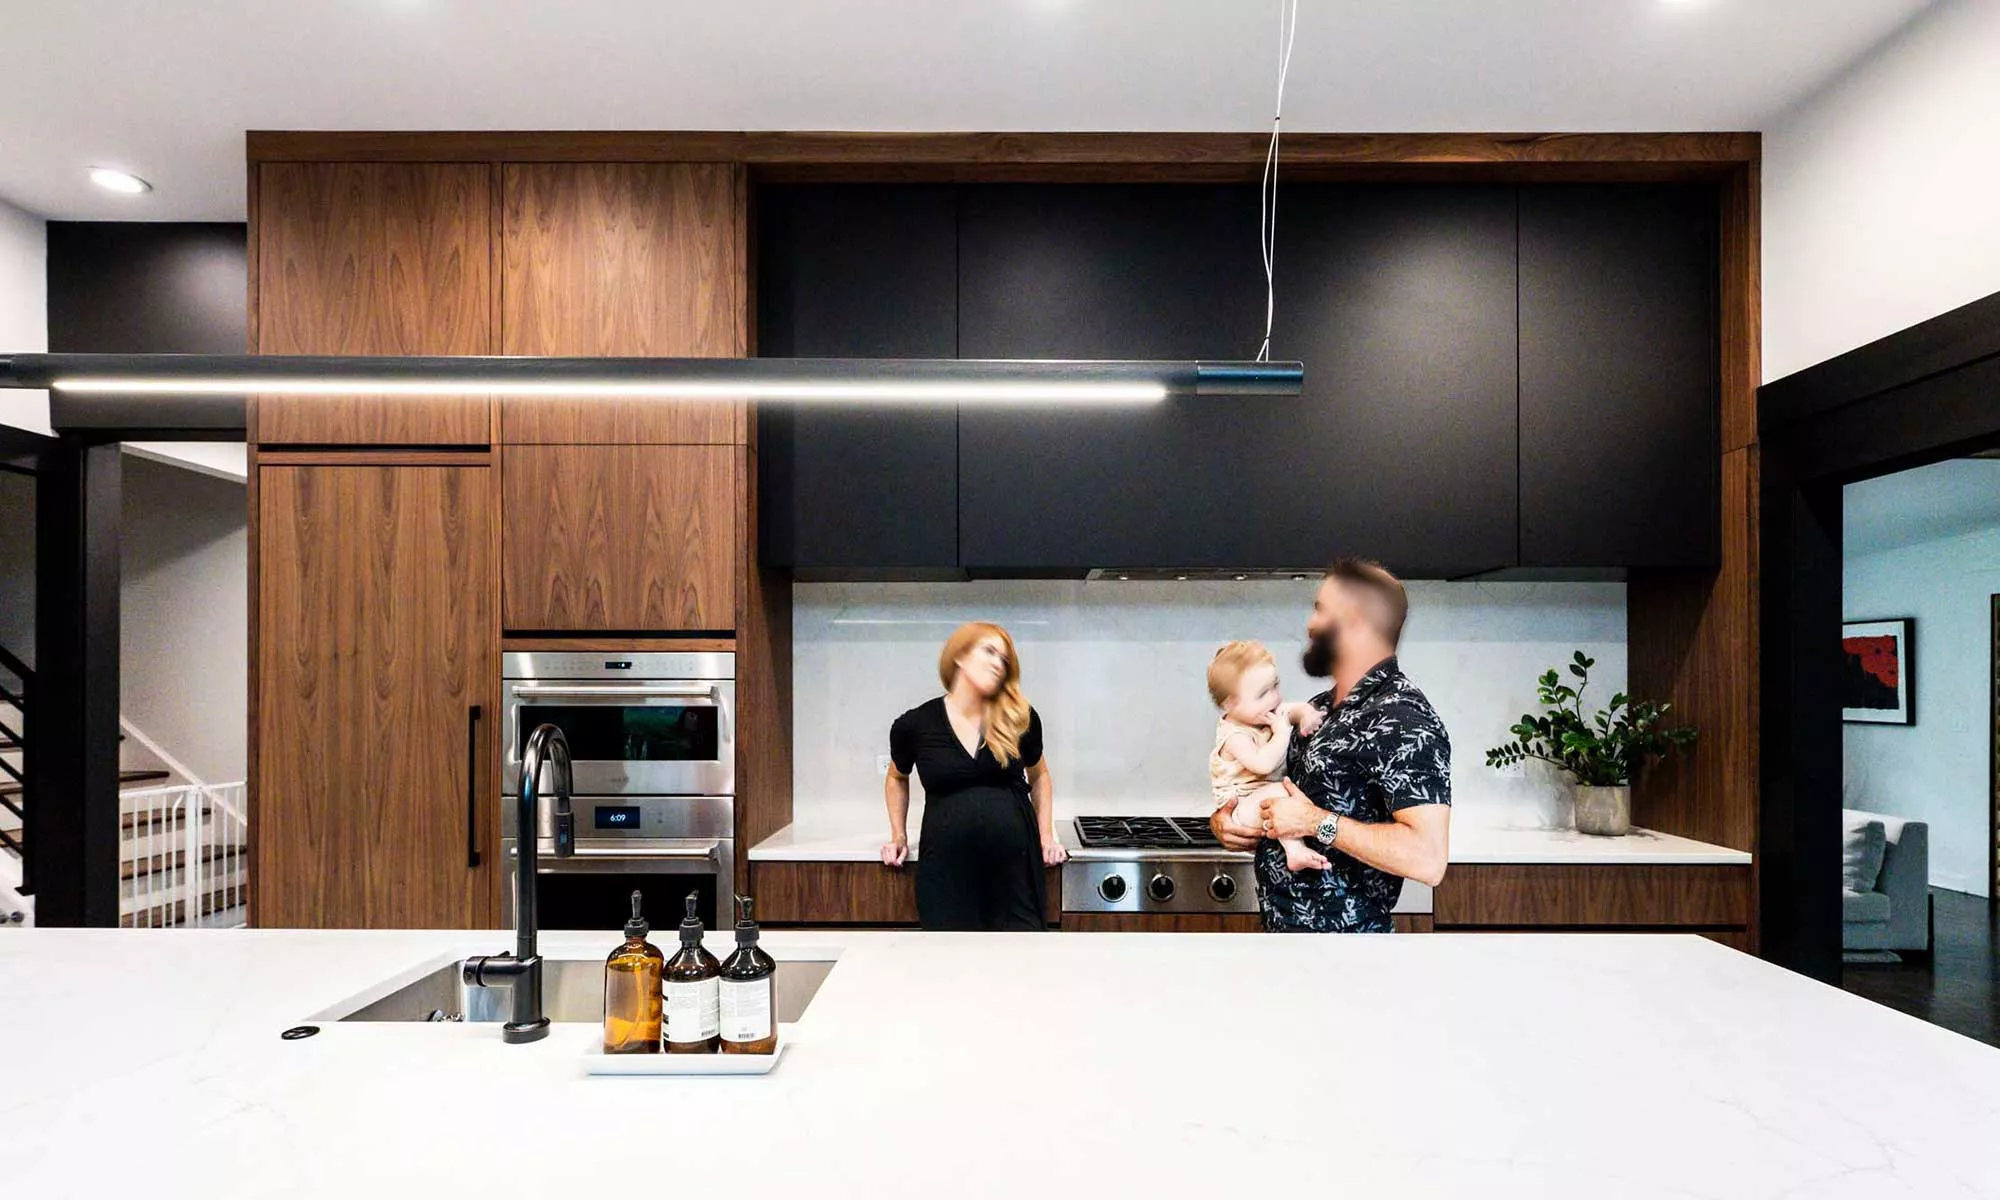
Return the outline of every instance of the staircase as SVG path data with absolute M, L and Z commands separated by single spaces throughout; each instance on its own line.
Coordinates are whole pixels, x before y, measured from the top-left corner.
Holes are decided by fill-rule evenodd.
M 21 924 L 27 919 L 31 904 L 20 893 L 25 856 L 24 824 L 26 780 L 25 710 L 34 672 L 13 653 L 0 645 L 0 926 Z
M 156 764 L 120 769 L 120 924 L 126 927 L 241 926 L 247 923 L 247 831 L 242 784 L 200 785 Z M 0 926 L 32 922 L 32 900 L 19 892 L 28 852 L 25 815 L 28 802 L 51 802 L 31 795 L 29 706 L 32 699 L 34 672 L 15 655 L 0 646 Z

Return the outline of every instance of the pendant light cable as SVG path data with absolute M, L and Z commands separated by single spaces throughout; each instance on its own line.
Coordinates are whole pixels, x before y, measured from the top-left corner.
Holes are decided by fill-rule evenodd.
M 1277 167 L 1280 144 L 1283 98 L 1296 31 L 1298 6 L 1297 0 L 1279 0 L 1279 64 L 1272 131 L 1260 187 L 1260 246 L 1267 287 L 1266 316 L 1263 339 L 1255 358 L 1259 362 L 1269 362 L 1275 306 L 1274 270 L 1277 214 Z

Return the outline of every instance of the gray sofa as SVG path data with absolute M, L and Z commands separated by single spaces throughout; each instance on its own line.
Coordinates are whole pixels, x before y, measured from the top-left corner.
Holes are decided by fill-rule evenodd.
M 1928 875 L 1928 827 L 1925 822 L 1858 810 L 1844 809 L 1845 873 L 1843 895 L 1843 950 L 1882 950 L 1927 953 L 1931 947 L 1931 912 Z M 1879 870 L 1871 870 L 1879 854 Z M 1879 826 L 1879 835 L 1868 826 Z

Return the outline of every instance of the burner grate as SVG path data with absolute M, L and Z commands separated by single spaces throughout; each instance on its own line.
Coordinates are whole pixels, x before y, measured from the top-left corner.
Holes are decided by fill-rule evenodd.
M 1219 845 L 1205 819 L 1196 818 L 1080 816 L 1073 820 L 1080 844 L 1085 847 L 1115 849 L 1217 849 Z

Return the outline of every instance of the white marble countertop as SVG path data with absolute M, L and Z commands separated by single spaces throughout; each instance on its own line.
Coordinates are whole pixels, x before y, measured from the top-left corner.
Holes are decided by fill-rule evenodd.
M 1472 864 L 1670 864 L 1683 865 L 1751 863 L 1750 853 L 1662 833 L 1636 829 L 1626 837 L 1608 838 L 1581 834 L 1572 829 L 1502 828 L 1455 824 L 1451 833 L 1450 862 Z M 845 813 L 830 820 L 799 820 L 754 845 L 748 852 L 749 861 L 876 862 L 886 835 L 886 821 L 857 813 Z M 1067 817 L 1058 815 L 1056 830 L 1075 858 L 1124 858 L 1131 852 L 1081 850 Z M 916 833 L 920 824 L 912 819 L 912 856 L 920 850 Z
M 139 1188 L 149 1197 L 454 1196 L 476 1179 L 515 1195 L 594 1195 L 629 1190 L 635 1157 L 672 1167 L 675 1192 L 703 1196 L 866 1196 L 1233 1195 L 1273 1179 L 1312 1180 L 1328 1194 L 1379 1197 L 1929 1197 L 2000 1196 L 1991 1143 L 2000 1122 L 2000 1052 L 1690 935 L 1540 935 L 1283 938 L 1256 935 L 839 933 L 767 935 L 779 959 L 839 958 L 774 1073 L 762 1078 L 594 1079 L 579 1069 L 596 1025 L 565 1025 L 534 1046 L 504 1046 L 494 1025 L 324 1024 L 318 1037 L 282 1042 L 280 1029 L 362 1001 L 464 954 L 504 947 L 502 932 L 80 931 L 0 931 L 0 1113 L 7 1194 L 51 1200 Z M 548 936 L 549 954 L 596 958 L 617 940 L 610 934 Z M 1256 1013 L 1256 1029 L 1327 1032 L 1266 1040 L 1239 1020 L 1204 1035 L 1203 1015 Z

